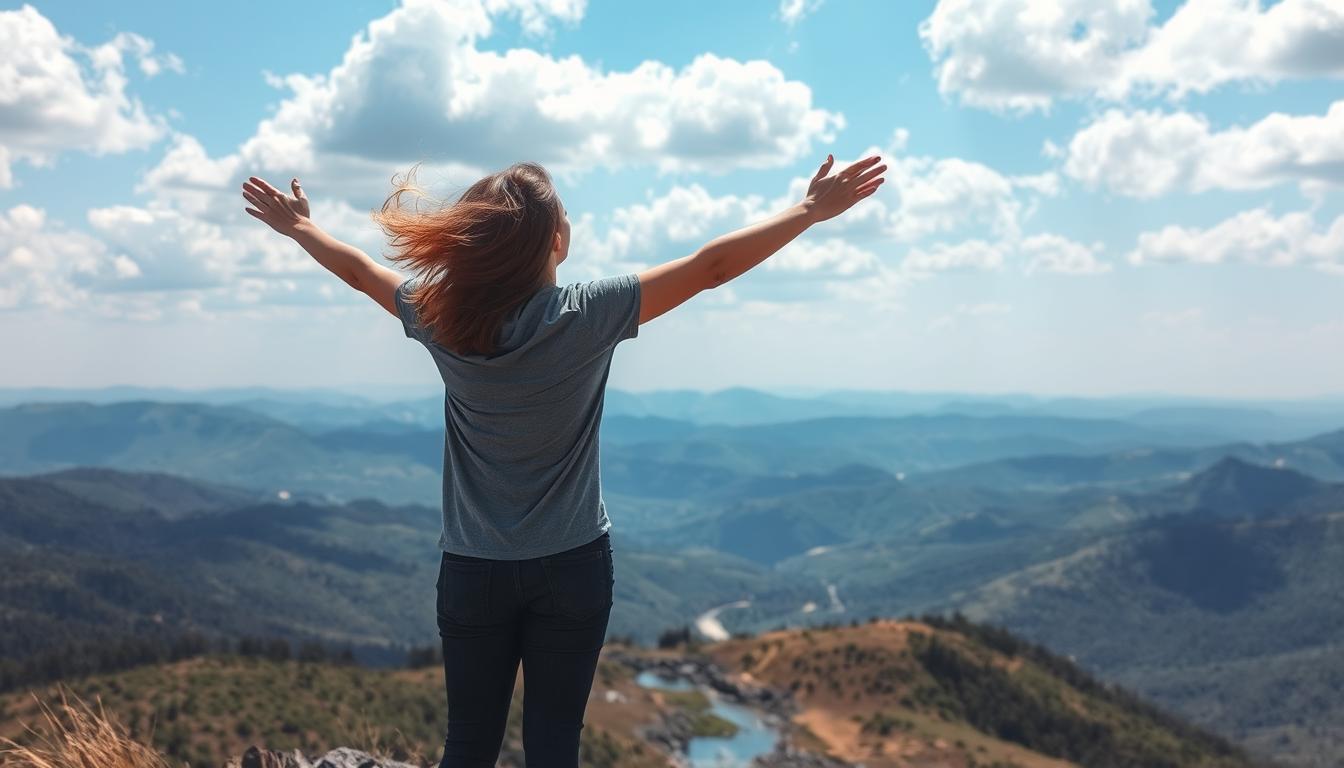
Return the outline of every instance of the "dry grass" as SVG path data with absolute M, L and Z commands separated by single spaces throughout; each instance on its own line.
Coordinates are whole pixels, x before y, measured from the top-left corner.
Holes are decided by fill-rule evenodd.
M 419 750 L 412 741 L 397 727 L 388 728 L 372 722 L 366 718 L 361 718 L 358 724 L 348 730 L 352 735 L 349 746 L 367 753 L 376 758 L 409 763 L 422 766 L 438 763 L 437 758 L 432 759 Z
M 25 745 L 8 738 L 0 737 L 0 766 L 16 768 L 172 768 L 171 764 L 156 750 L 130 737 L 123 725 L 104 711 L 101 697 L 96 697 L 97 711 L 76 696 L 72 705 L 64 688 L 59 687 L 60 705 L 54 710 L 34 694 L 43 717 L 45 727 L 39 730 L 25 724 L 25 729 L 37 738 L 33 744 Z
M 100 697 L 95 697 L 96 709 L 58 684 L 59 705 L 52 707 L 32 693 L 42 716 L 40 728 L 24 725 L 24 729 L 35 737 L 32 744 L 24 744 L 6 737 L 0 737 L 0 766 L 7 768 L 175 768 L 163 755 L 146 744 L 131 738 L 123 724 L 105 710 Z M 354 739 L 350 746 L 380 758 L 426 765 L 430 762 L 398 728 L 387 728 L 364 719 L 351 729 Z M 151 732 L 145 741 L 153 741 Z

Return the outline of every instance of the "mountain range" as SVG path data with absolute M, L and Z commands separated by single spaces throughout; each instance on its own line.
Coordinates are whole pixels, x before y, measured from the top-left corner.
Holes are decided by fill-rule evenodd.
M 959 610 L 978 620 L 995 622 L 1252 749 L 1303 766 L 1330 765 L 1344 750 L 1333 723 L 1344 719 L 1344 658 L 1337 637 L 1344 618 L 1340 515 L 1344 510 L 1344 432 L 1323 421 L 1317 434 L 1287 441 L 1224 440 L 1231 426 L 1188 433 L 1181 426 L 1219 412 L 1234 426 L 1253 411 L 1166 406 L 1131 412 L 1081 402 L 1073 415 L 1024 413 L 1031 403 L 975 402 L 959 411 L 869 417 L 838 414 L 773 423 L 724 424 L 666 416 L 712 413 L 706 398 L 646 397 L 643 412 L 609 415 L 603 423 L 603 484 L 612 519 L 617 579 L 611 634 L 650 642 L 669 626 L 692 625 L 707 637 L 762 633 L 844 620 Z M 0 640 L 6 661 L 36 658 L 56 641 L 204 632 L 221 636 L 277 635 L 350 646 L 362 661 L 390 663 L 434 635 L 427 611 L 439 518 L 441 434 L 410 419 L 354 422 L 323 430 L 233 403 L 39 402 L 0 410 L 0 553 L 11 566 L 0 584 Z M 367 404 L 332 401 L 323 407 L 367 410 Z M 755 408 L 748 394 L 735 393 L 739 409 Z M 1276 410 L 1261 414 L 1262 423 L 1284 423 Z

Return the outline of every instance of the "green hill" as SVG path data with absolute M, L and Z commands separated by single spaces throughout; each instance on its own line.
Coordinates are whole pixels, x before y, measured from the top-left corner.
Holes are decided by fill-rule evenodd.
M 875 768 L 910 765 L 1005 766 L 1201 766 L 1227 768 L 1252 765 L 1236 748 L 1083 673 L 1068 662 L 995 629 L 957 621 L 883 620 L 849 626 L 783 631 L 666 651 L 608 643 L 598 669 L 582 734 L 584 766 L 666 766 L 669 753 L 646 735 L 684 712 L 708 735 L 719 727 L 701 716 L 707 703 L 701 693 L 668 693 L 637 685 L 634 671 L 649 662 L 669 666 L 715 664 L 720 686 L 769 686 L 788 717 L 783 734 L 797 749 Z M 176 760 L 213 766 L 253 745 L 315 753 L 337 746 L 351 746 L 430 766 L 438 761 L 445 714 L 441 668 L 378 670 L 321 662 L 278 661 L 236 656 L 209 656 L 68 681 L 68 690 L 83 699 L 99 698 L 107 711 L 130 726 L 131 733 Z M 0 696 L 0 735 L 25 741 L 23 725 L 39 719 L 33 695 L 17 692 Z M 523 675 L 519 674 L 503 750 L 507 761 L 519 757 Z M 56 690 L 36 690 L 37 700 L 52 700 Z
M 0 665 L 20 663 L 49 647 L 150 634 L 161 639 L 192 631 L 212 636 L 277 635 L 353 647 L 364 660 L 401 659 L 405 649 L 436 637 L 433 607 L 440 515 L 436 509 L 363 500 L 341 505 L 301 501 L 256 501 L 256 494 L 155 475 L 99 469 L 26 477 L 0 477 L 0 555 L 6 566 L 0 589 Z M 619 577 L 616 589 L 617 612 L 610 631 L 651 643 L 658 627 L 687 620 L 725 596 L 790 590 L 797 580 L 780 578 L 750 561 L 706 549 L 677 552 L 646 550 L 615 531 L 613 545 Z
M 1344 750 L 1344 738 L 1328 724 L 1344 721 L 1344 647 L 1338 629 L 1344 625 L 1344 569 L 1344 497 L 1339 486 L 1323 484 L 1298 474 L 1228 461 L 1186 483 L 1148 497 L 1149 508 L 1167 512 L 997 578 L 962 595 L 957 602 L 970 616 L 1002 623 L 1021 634 L 1077 658 L 1086 667 L 1125 684 L 1263 754 L 1275 754 L 1302 766 L 1332 766 Z

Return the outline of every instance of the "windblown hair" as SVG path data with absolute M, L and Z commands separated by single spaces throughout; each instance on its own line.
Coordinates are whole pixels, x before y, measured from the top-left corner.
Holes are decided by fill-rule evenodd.
M 415 166 L 399 181 L 393 176 L 394 191 L 372 216 L 398 251 L 386 255 L 392 263 L 405 263 L 418 278 L 408 297 L 420 323 L 435 342 L 459 354 L 491 354 L 498 348 L 500 327 L 509 313 L 547 284 L 553 239 L 562 222 L 560 202 L 549 173 L 537 162 L 519 162 L 474 182 L 455 202 L 421 213 L 417 199 L 430 197 L 414 180 Z M 417 205 L 408 211 L 403 205 L 402 196 L 414 194 Z

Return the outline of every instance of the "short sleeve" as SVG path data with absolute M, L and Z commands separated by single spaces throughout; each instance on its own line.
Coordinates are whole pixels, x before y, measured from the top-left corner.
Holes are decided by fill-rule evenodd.
M 415 278 L 408 278 L 397 287 L 394 297 L 398 315 L 403 322 L 404 332 L 407 337 L 423 342 L 426 337 L 425 328 L 420 324 L 414 307 L 409 298 L 410 292 L 416 287 Z
M 613 346 L 623 340 L 638 336 L 641 295 L 641 285 L 637 274 L 630 273 L 577 284 L 577 297 L 584 324 L 592 338 L 603 346 Z

